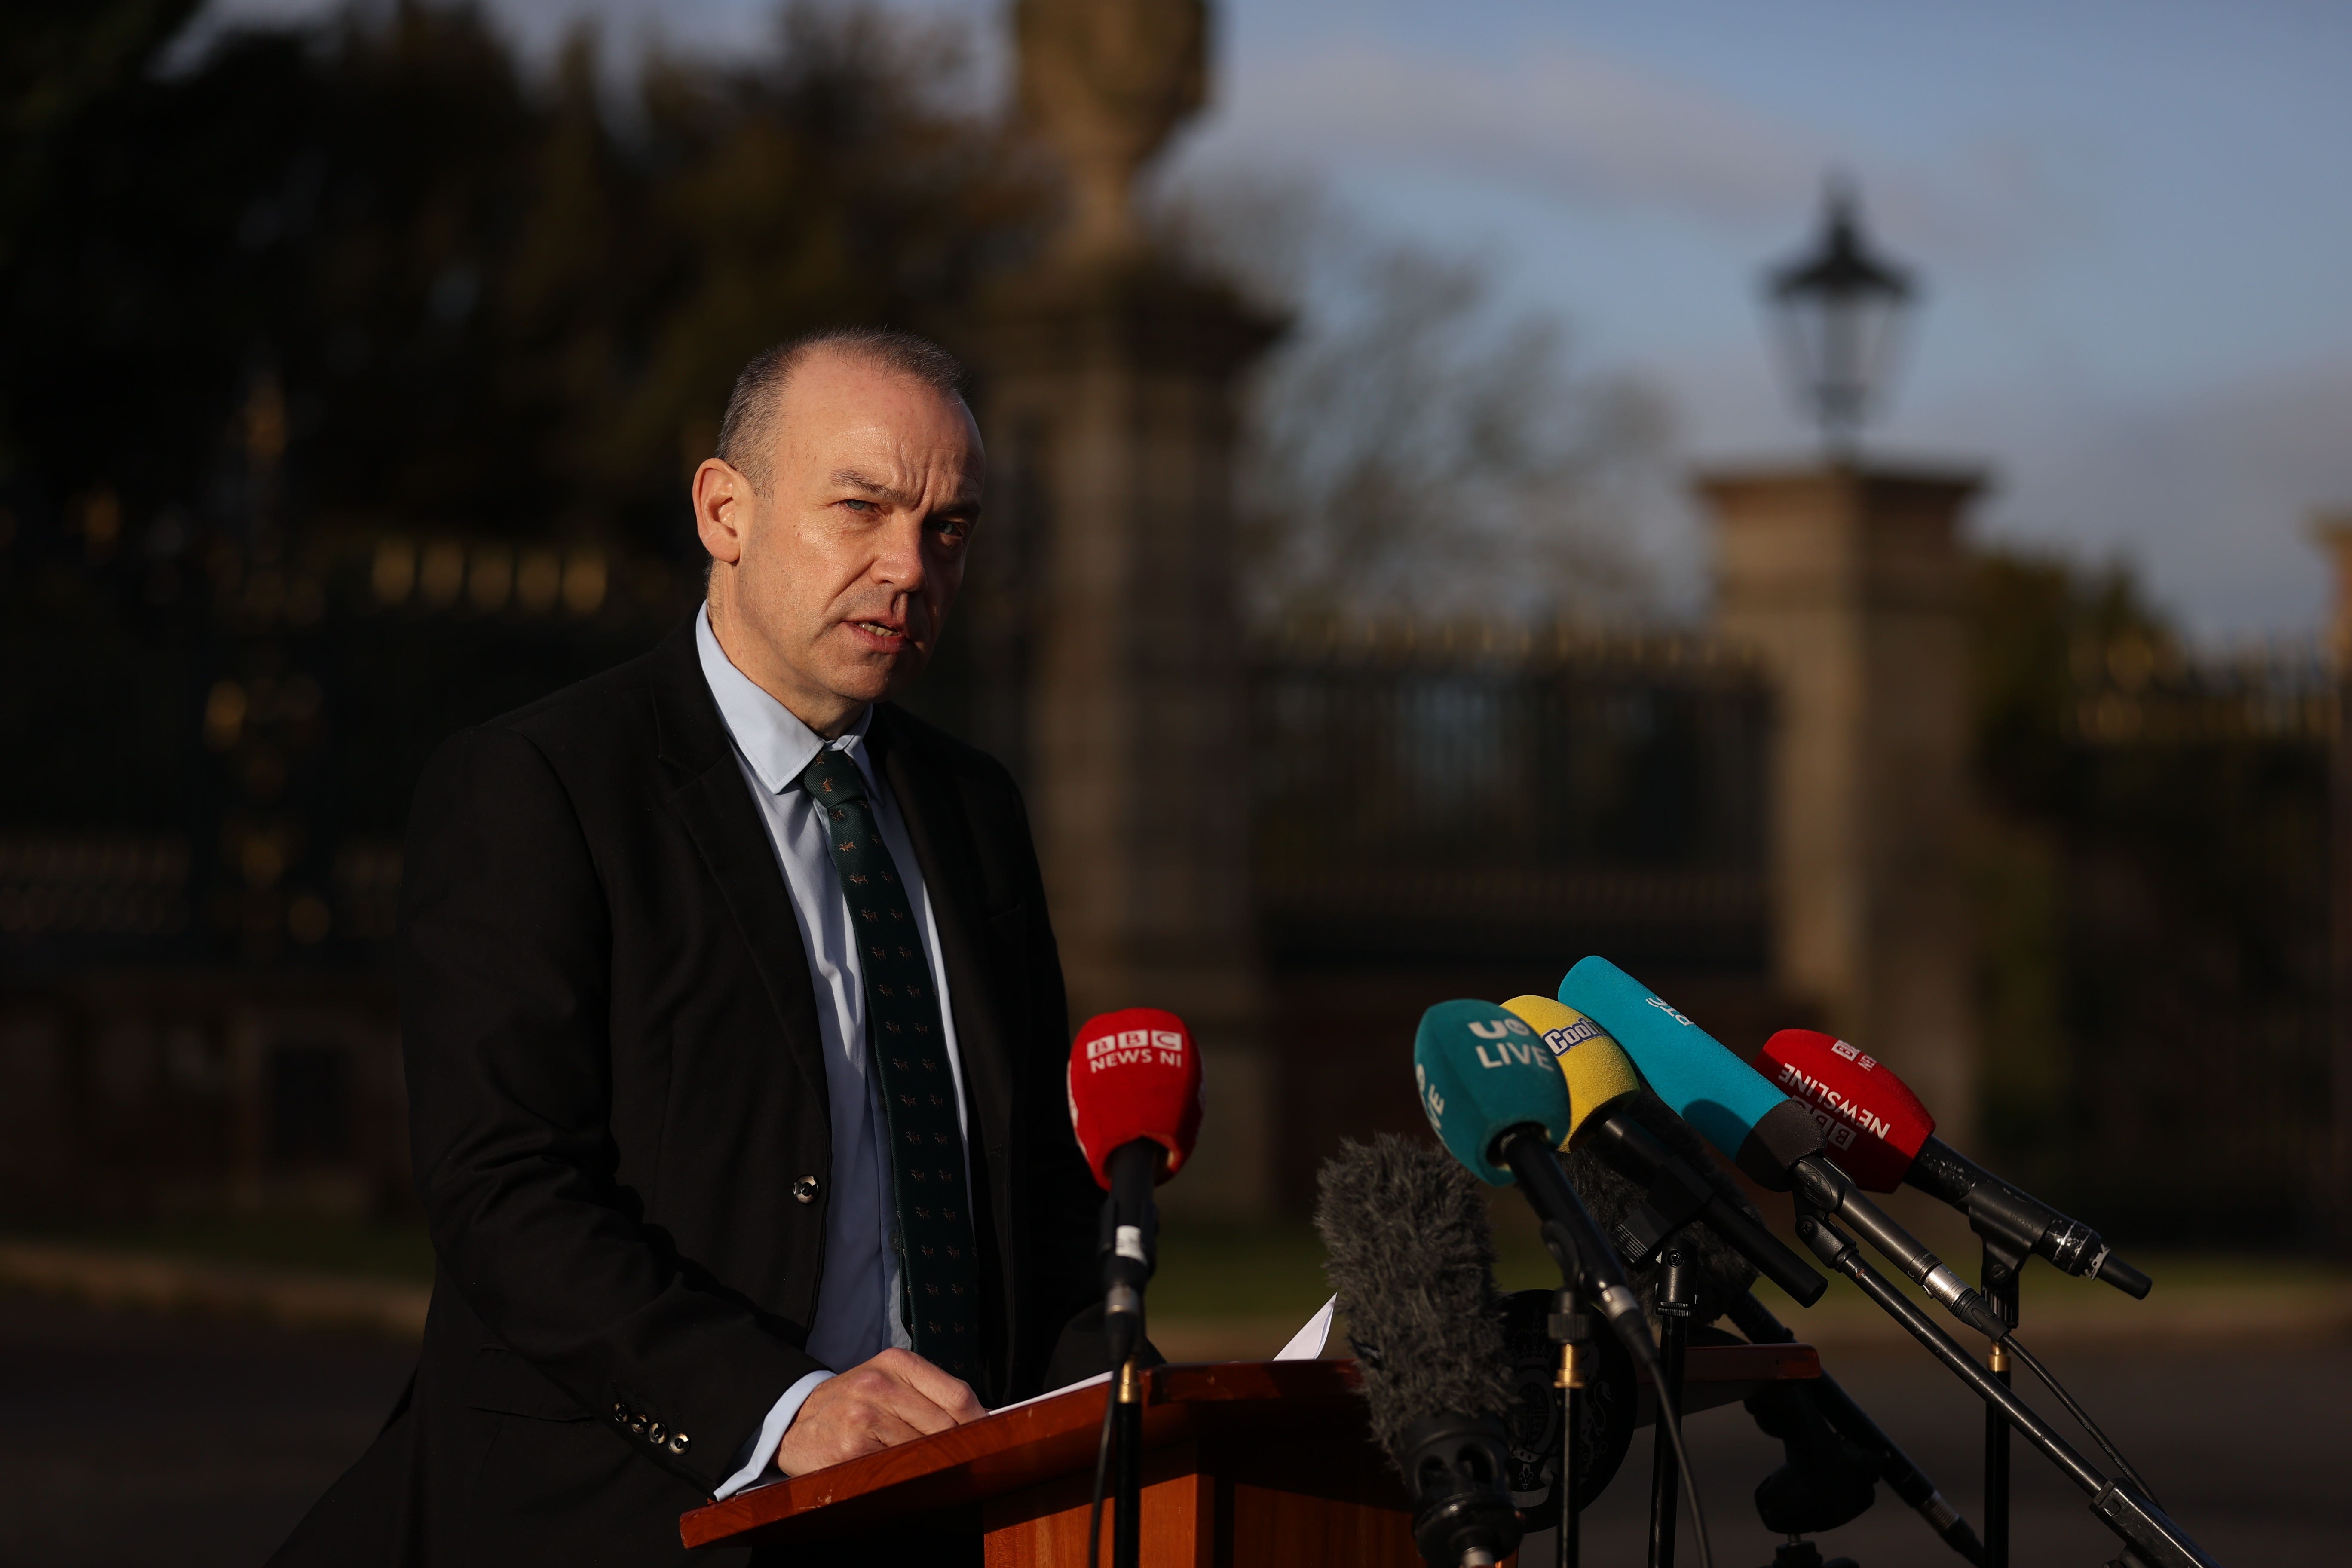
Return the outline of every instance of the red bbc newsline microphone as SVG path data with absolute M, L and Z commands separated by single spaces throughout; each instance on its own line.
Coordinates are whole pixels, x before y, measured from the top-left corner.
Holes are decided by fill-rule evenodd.
M 1155 1265 L 1156 1217 L 1152 1189 L 1179 1172 L 1193 1148 L 1202 1121 L 1202 1074 L 1199 1052 L 1181 1017 L 1160 1008 L 1129 1008 L 1097 1016 L 1079 1029 L 1068 1062 L 1067 1089 L 1074 1134 L 1096 1180 L 1110 1194 L 1104 1209 L 1101 1247 L 1107 1332 L 1114 1365 L 1124 1363 L 1143 1340 L 1143 1289 Z
M 2019 1257 L 2037 1254 L 2070 1275 L 2099 1278 L 2137 1298 L 2145 1298 L 2152 1282 L 2141 1272 L 2116 1257 L 2097 1234 L 1994 1175 L 1934 1136 L 1935 1118 L 1889 1068 L 1846 1042 L 1818 1031 L 1790 1029 L 1773 1034 L 1759 1054 L 1757 1068 L 1790 1096 L 1811 1109 L 1834 1158 L 1861 1187 L 1885 1193 L 1903 1184 L 1928 1193 L 1968 1214 L 1979 1233 L 2014 1248 Z

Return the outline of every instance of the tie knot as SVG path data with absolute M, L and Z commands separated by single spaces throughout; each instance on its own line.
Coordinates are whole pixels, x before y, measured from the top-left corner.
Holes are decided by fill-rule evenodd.
M 802 784 L 814 802 L 836 805 L 864 799 L 866 794 L 864 778 L 856 763 L 845 752 L 829 747 L 821 749 L 801 774 Z

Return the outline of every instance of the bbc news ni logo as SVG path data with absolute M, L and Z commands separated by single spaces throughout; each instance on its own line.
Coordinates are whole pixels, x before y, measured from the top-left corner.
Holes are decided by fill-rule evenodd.
M 1156 1064 L 1170 1067 L 1182 1067 L 1184 1060 L 1184 1037 L 1180 1032 L 1170 1030 L 1149 1030 L 1138 1028 L 1108 1034 L 1088 1042 L 1087 1048 L 1087 1068 L 1091 1072 L 1124 1066 Z

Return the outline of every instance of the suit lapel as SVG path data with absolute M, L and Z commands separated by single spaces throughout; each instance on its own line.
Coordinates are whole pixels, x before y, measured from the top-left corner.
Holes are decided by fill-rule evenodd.
M 701 671 L 691 621 L 656 650 L 654 686 L 660 756 L 672 782 L 671 802 L 749 944 L 779 1023 L 787 1053 L 820 1104 L 827 1103 L 822 1038 L 804 946 L 772 844 L 736 760 L 723 723 Z

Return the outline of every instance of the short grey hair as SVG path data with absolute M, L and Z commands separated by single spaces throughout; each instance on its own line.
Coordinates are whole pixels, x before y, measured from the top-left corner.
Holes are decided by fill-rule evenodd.
M 887 327 L 833 326 L 801 333 L 754 355 L 736 379 L 719 426 L 715 456 L 744 474 L 760 493 L 770 488 L 769 455 L 776 434 L 776 412 L 782 390 L 793 371 L 814 353 L 830 351 L 874 367 L 909 377 L 947 395 L 962 398 L 966 379 L 965 368 L 956 358 L 934 342 L 909 331 Z

